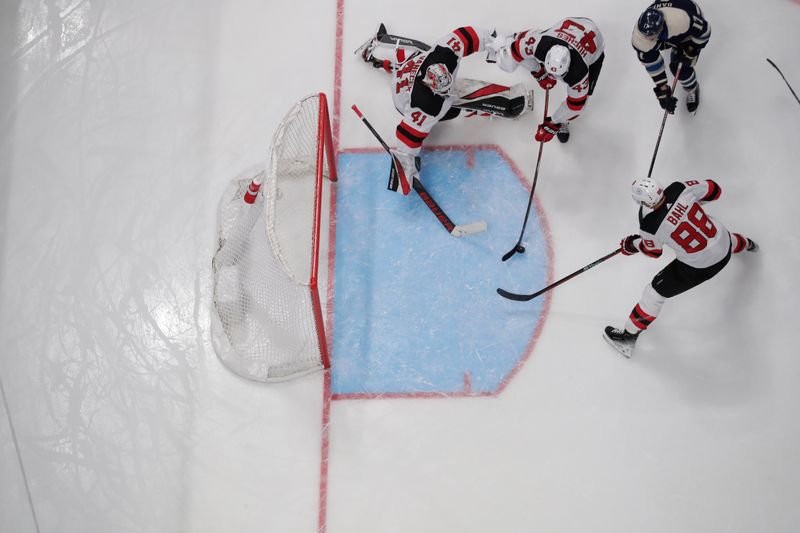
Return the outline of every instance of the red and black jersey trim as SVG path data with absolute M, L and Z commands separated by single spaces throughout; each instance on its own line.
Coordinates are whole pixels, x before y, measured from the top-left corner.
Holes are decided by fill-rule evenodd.
M 583 97 L 577 98 L 567 97 L 566 104 L 567 102 L 567 107 L 571 110 L 576 111 L 580 111 L 584 106 L 587 100 L 588 95 L 584 95 Z
M 710 179 L 706 181 L 708 185 L 709 189 L 707 193 L 700 201 L 714 201 L 718 199 L 721 195 L 721 187 L 713 180 Z
M 519 62 L 523 61 L 523 57 L 521 56 L 520 49 L 520 44 L 522 40 L 525 36 L 527 32 L 522 32 L 512 44 L 511 47 L 511 54 L 515 61 Z
M 641 252 L 649 257 L 658 258 L 662 255 L 663 251 L 662 249 L 650 249 L 645 247 L 643 240 L 640 240 L 638 246 Z
M 644 330 L 657 318 L 648 314 L 643 311 L 639 304 L 637 304 L 632 311 L 629 318 L 634 325 L 641 330 Z
M 403 120 L 396 128 L 396 137 L 406 145 L 411 148 L 419 148 L 422 144 L 428 135 L 428 133 L 418 131 L 404 122 Z
M 471 26 L 457 28 L 453 33 L 461 40 L 464 45 L 465 49 L 464 55 L 466 56 L 475 52 L 479 49 L 480 43 L 478 35 Z

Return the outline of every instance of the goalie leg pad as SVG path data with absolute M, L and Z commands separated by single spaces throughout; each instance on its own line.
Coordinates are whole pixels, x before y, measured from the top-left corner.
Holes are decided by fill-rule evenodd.
M 456 81 L 456 99 L 453 106 L 459 108 L 505 118 L 517 118 L 533 109 L 533 93 L 525 88 L 524 84 L 516 84 L 510 87 L 477 80 L 463 78 Z

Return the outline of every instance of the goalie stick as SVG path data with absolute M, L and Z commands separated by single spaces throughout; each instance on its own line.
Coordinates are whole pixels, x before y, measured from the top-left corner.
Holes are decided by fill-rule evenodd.
M 419 179 L 414 178 L 413 183 L 413 188 L 446 230 L 455 237 L 460 237 L 466 235 L 483 232 L 487 229 L 487 225 L 485 221 L 481 221 L 463 225 L 456 225 L 447 215 L 429 193 Z M 380 135 L 373 127 L 356 105 L 350 106 L 387 152 L 393 160 L 393 170 L 398 163 L 392 155 L 389 147 Z M 392 173 L 394 178 L 396 171 Z
M 526 248 L 522 245 L 522 241 L 528 220 L 536 186 L 542 153 L 543 149 L 544 141 L 540 141 L 538 154 L 533 181 L 522 228 L 518 240 L 512 249 L 502 256 L 502 261 L 504 262 L 510 258 L 516 253 L 524 253 Z M 543 114 L 543 121 L 546 120 L 548 111 L 549 89 L 545 90 L 545 102 Z
M 516 301 L 529 301 L 547 292 L 565 282 L 590 269 L 607 260 L 621 252 L 623 248 L 619 248 L 600 258 L 578 270 L 538 291 L 530 294 L 522 294 L 512 293 L 501 288 L 497 288 L 497 293 L 501 296 L 508 299 Z
M 786 84 L 796 100 L 797 100 L 798 104 L 800 104 L 800 100 L 794 90 L 791 86 L 782 72 L 774 62 L 768 58 L 765 60 L 770 63 L 778 72 L 783 79 Z

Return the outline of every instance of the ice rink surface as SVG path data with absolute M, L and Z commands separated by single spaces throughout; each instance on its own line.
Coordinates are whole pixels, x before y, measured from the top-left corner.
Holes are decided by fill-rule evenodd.
M 566 145 L 546 144 L 535 196 L 549 229 L 553 280 L 605 254 L 636 229 L 636 209 L 628 193 L 629 182 L 648 167 L 661 118 L 648 76 L 630 48 L 630 31 L 647 2 L 493 3 L 457 1 L 388 3 L 362 0 L 273 2 L 229 1 L 6 0 L 0 4 L 0 201 L 3 225 L 0 234 L 0 532 L 460 532 L 794 532 L 800 528 L 800 367 L 794 334 L 800 255 L 794 201 L 798 196 L 800 107 L 766 57 L 773 59 L 797 90 L 800 4 L 792 0 L 755 2 L 703 1 L 713 35 L 697 66 L 703 101 L 696 117 L 682 109 L 668 120 L 653 174 L 662 179 L 714 178 L 724 193 L 708 210 L 728 227 L 760 242 L 759 254 L 735 257 L 717 278 L 667 303 L 629 361 L 618 356 L 600 338 L 604 325 L 621 325 L 647 282 L 670 258 L 617 257 L 554 290 L 535 348 L 499 394 L 482 397 L 392 398 L 333 399 L 323 375 L 271 386 L 244 381 L 222 367 L 208 338 L 216 202 L 232 177 L 265 159 L 273 129 L 296 99 L 320 89 L 331 97 L 336 143 L 343 152 L 375 148 L 371 135 L 346 108 L 357 103 L 388 138 L 397 122 L 385 76 L 351 55 L 382 21 L 394 33 L 431 42 L 462 24 L 512 31 L 546 27 L 566 16 L 589 16 L 605 34 L 606 58 L 597 88 Z M 516 122 L 464 120 L 436 127 L 426 146 L 498 145 L 530 183 L 537 153 L 532 137 L 543 97 L 537 86 L 537 112 Z M 535 83 L 524 71 L 506 75 L 475 56 L 463 61 L 462 75 L 504 83 Z M 530 271 L 517 264 L 508 266 L 514 290 L 535 290 Z M 403 310 L 398 328 L 431 310 L 416 303 Z M 411 219 L 408 231 L 442 231 L 433 219 Z M 488 201 L 475 207 L 475 217 L 490 219 L 500 208 Z M 440 203 L 457 202 L 463 191 L 437 191 Z M 386 227 L 374 227 L 374 237 L 389 238 Z M 378 276 L 366 290 L 380 291 Z

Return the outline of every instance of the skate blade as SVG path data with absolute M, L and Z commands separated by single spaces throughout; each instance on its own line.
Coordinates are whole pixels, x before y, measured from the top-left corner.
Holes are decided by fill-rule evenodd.
M 634 346 L 630 343 L 625 343 L 613 340 L 604 333 L 603 334 L 603 338 L 618 352 L 625 357 L 629 359 L 631 358 L 633 349 Z

